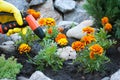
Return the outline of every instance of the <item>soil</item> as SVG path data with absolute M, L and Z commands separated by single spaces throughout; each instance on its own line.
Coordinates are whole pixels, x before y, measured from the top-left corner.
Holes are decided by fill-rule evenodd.
M 108 56 L 109 57 L 111 61 L 105 65 L 105 71 L 103 72 L 98 72 L 88 73 L 84 73 L 84 71 L 79 71 L 78 66 L 78 64 L 72 64 L 74 65 L 68 64 L 72 62 L 71 60 L 66 61 L 64 64 L 63 69 L 56 71 L 56 72 L 54 71 L 50 68 L 49 67 L 44 70 L 43 73 L 47 76 L 54 80 L 100 80 L 105 77 L 108 76 L 108 77 L 119 69 L 120 69 L 120 52 L 118 51 L 118 47 L 120 47 L 120 42 L 117 43 L 117 44 L 110 47 L 107 51 L 106 56 Z M 19 60 L 17 61 L 23 65 L 23 68 L 22 68 L 20 73 L 16 76 L 24 76 L 28 78 L 32 75 L 31 74 L 35 72 L 36 68 L 36 66 L 32 64 L 31 64 L 26 61 L 29 58 L 25 55 L 22 55 L 18 54 L 17 50 L 16 52 L 17 53 L 13 55 L 7 54 L 6 53 L 6 57 L 14 56 Z M 36 54 L 34 53 L 30 53 L 30 56 L 34 57 Z M 1 51 L 0 53 L 2 53 Z

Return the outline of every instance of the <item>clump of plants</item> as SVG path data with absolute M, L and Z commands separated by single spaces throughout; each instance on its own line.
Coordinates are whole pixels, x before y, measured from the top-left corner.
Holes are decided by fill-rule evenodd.
M 85 5 L 84 6 L 84 7 L 89 15 L 93 17 L 95 21 L 96 27 L 101 28 L 102 27 L 101 20 L 103 17 L 107 17 L 109 19 L 109 23 L 111 23 L 112 27 L 113 25 L 112 32 L 109 32 L 114 36 L 116 37 L 114 38 L 120 38 L 120 31 L 119 33 L 120 28 L 119 21 L 120 23 L 120 18 L 119 13 L 120 15 L 120 0 L 87 0 Z
M 37 69 L 42 70 L 43 70 L 47 67 L 49 66 L 50 67 L 54 70 L 57 70 L 62 68 L 63 64 L 63 61 L 65 60 L 60 59 L 56 54 L 57 48 L 57 44 L 51 40 L 49 39 L 50 40 L 45 40 L 44 38 L 44 48 L 38 52 L 38 56 L 37 54 L 33 59 L 31 58 L 29 58 L 29 62 L 30 62 L 37 66 Z
M 7 59 L 5 59 L 5 55 L 1 55 L 0 58 L 0 79 L 2 79 L 7 78 L 12 80 L 16 80 L 16 75 L 21 71 L 19 70 L 23 67 L 22 66 L 19 62 L 18 64 L 16 60 L 14 57 L 11 57 Z
M 101 71 L 105 70 L 103 69 L 104 65 L 105 64 L 111 60 L 104 54 L 106 54 L 106 50 L 112 45 L 116 43 L 116 41 L 108 39 L 111 36 L 109 35 L 108 35 L 104 28 L 99 29 L 98 32 L 94 33 L 94 28 L 88 27 L 85 28 L 83 28 L 83 32 L 84 32 L 88 33 L 79 40 L 81 41 L 76 41 L 72 43 L 72 48 L 77 51 L 77 57 L 75 61 L 73 62 L 77 62 L 81 64 L 82 64 L 83 68 L 85 72 Z

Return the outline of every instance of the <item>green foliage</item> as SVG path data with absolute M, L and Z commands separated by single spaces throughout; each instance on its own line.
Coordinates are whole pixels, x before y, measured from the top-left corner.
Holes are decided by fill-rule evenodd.
M 43 70 L 47 67 L 49 66 L 53 68 L 53 70 L 61 69 L 63 64 L 63 60 L 59 58 L 56 54 L 57 46 L 58 45 L 51 40 L 44 40 L 44 45 L 45 45 L 43 49 L 44 50 L 39 51 L 38 55 L 37 55 L 32 59 L 31 59 L 28 61 L 36 65 L 37 65 L 37 69 L 42 70 Z
M 119 33 L 117 29 L 119 28 L 116 26 L 114 26 L 116 24 L 116 20 L 117 22 L 120 18 L 119 13 L 120 15 L 120 0 L 87 0 L 87 2 L 84 6 L 84 7 L 89 15 L 93 17 L 95 19 L 95 23 L 97 26 L 97 27 L 101 28 L 99 27 L 103 27 L 101 24 L 101 19 L 105 16 L 109 18 L 109 22 L 113 25 L 113 29 L 112 35 L 116 36 L 118 39 L 120 36 L 119 37 L 120 33 L 120 31 Z
M 79 62 L 84 66 L 82 67 L 86 70 L 84 70 L 86 73 L 96 71 L 102 71 L 105 69 L 103 67 L 105 63 L 109 62 L 110 60 L 105 54 L 107 49 L 112 45 L 116 43 L 116 41 L 108 39 L 110 36 L 111 35 L 108 35 L 106 31 L 102 28 L 99 30 L 100 31 L 95 33 L 95 39 L 97 40 L 85 46 L 85 49 L 78 53 L 78 55 L 75 61 L 75 62 Z M 90 56 L 90 52 L 89 48 L 93 45 L 95 44 L 99 44 L 103 49 L 105 51 L 101 54 L 103 55 L 94 54 L 95 59 L 91 59 Z
M 17 63 L 15 58 L 13 57 L 11 57 L 6 60 L 4 55 L 1 55 L 0 58 L 0 79 L 7 78 L 12 80 L 16 80 L 16 74 L 18 74 L 19 73 L 21 68 L 22 68 L 22 65 L 19 63 Z
M 21 31 L 19 34 L 21 36 L 21 40 L 17 41 L 16 44 L 26 43 L 27 44 L 32 45 L 32 44 L 34 41 L 39 39 L 38 36 L 36 36 L 30 28 L 28 28 L 27 32 L 24 36 L 24 33 L 23 35 Z
M 54 40 L 54 39 L 57 35 L 59 33 L 58 28 L 57 26 L 55 26 L 51 27 L 52 29 L 52 34 L 49 34 L 47 31 L 45 32 L 46 34 L 45 38 L 47 39 L 51 39 Z M 49 29 L 50 27 L 46 27 L 46 29 Z
M 108 39 L 112 36 L 110 35 L 108 35 L 106 31 L 102 28 L 101 29 L 100 27 L 99 32 L 98 31 L 95 35 L 96 41 L 97 39 L 96 43 L 100 44 L 105 50 L 109 48 L 111 46 L 117 42 L 114 40 Z
M 82 65 L 84 69 L 84 72 L 87 73 L 95 71 L 103 71 L 104 69 L 103 68 L 105 67 L 103 67 L 105 63 L 109 62 L 110 61 L 108 57 L 105 56 L 105 52 L 101 55 L 103 56 L 95 55 L 95 59 L 90 59 L 90 52 L 87 46 L 83 51 L 79 53 L 77 58 L 76 58 L 75 62 L 80 62 Z
M 120 38 L 120 20 L 117 20 L 114 25 L 116 27 L 116 31 L 115 36 L 118 38 Z

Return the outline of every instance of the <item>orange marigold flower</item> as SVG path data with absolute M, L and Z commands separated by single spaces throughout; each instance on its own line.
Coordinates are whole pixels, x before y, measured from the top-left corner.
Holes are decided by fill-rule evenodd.
M 85 35 L 87 36 L 83 36 L 81 39 L 81 41 L 85 43 L 86 45 L 91 43 L 91 42 L 96 40 L 94 36 L 92 35 Z
M 60 40 L 62 38 L 67 38 L 65 34 L 61 33 L 59 33 L 55 39 L 55 40 L 57 43 L 59 39 Z
M 52 34 L 53 30 L 52 32 L 52 28 L 49 28 L 48 31 L 49 34 Z
M 31 48 L 30 46 L 24 43 L 20 45 L 18 49 L 20 53 L 21 54 L 30 52 Z
M 101 21 L 103 25 L 109 22 L 109 21 L 108 17 L 103 17 L 101 20 Z
M 90 50 L 90 51 L 94 52 L 94 54 L 102 55 L 103 51 L 103 49 L 99 44 L 95 44 L 93 45 L 89 48 Z
M 46 25 L 46 19 L 44 18 L 40 18 L 38 21 L 38 22 L 41 27 Z
M 106 23 L 104 27 L 105 30 L 107 31 L 111 31 L 112 27 L 113 26 L 109 23 Z
M 58 27 L 58 31 L 60 32 L 63 32 L 64 30 L 64 28 L 62 27 Z
M 40 12 L 38 12 L 33 9 L 28 9 L 27 12 L 28 13 L 30 14 L 36 19 L 40 17 Z
M 72 48 L 77 51 L 81 51 L 79 50 L 84 49 L 85 46 L 83 45 L 85 44 L 80 41 L 76 41 L 72 43 Z
M 95 30 L 93 30 L 95 29 L 89 26 L 88 26 L 84 28 L 83 27 L 83 32 L 86 32 L 88 34 L 94 33 Z
M 58 44 L 61 46 L 64 46 L 68 44 L 68 40 L 65 38 L 60 38 L 62 39 L 58 40 Z
M 94 54 L 95 53 L 91 51 L 90 54 L 90 59 L 95 59 Z

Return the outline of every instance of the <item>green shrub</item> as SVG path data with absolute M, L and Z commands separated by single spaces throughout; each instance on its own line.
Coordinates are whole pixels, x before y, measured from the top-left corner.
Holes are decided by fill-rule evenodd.
M 109 18 L 109 22 L 112 24 L 113 28 L 112 35 L 113 35 L 117 38 L 120 38 L 120 32 L 117 30 L 120 30 L 120 25 L 115 25 L 119 23 L 118 20 L 120 20 L 120 15 L 119 17 L 120 11 L 120 0 L 87 0 L 87 2 L 84 6 L 84 7 L 89 15 L 93 17 L 95 19 L 95 23 L 97 26 L 97 27 L 101 28 L 99 27 L 103 27 L 101 23 L 101 19 L 105 16 Z
M 0 58 L 0 79 L 7 78 L 9 79 L 16 80 L 16 74 L 18 74 L 19 73 L 21 68 L 22 68 L 22 65 L 19 63 L 17 63 L 15 58 L 13 57 L 11 57 L 7 59 L 6 60 L 4 55 L 1 55 Z
M 94 34 L 96 41 L 91 42 L 91 43 L 86 45 L 84 49 L 82 51 L 78 52 L 77 57 L 75 61 L 76 62 L 80 62 L 83 66 L 84 70 L 86 73 L 96 71 L 104 71 L 104 64 L 105 64 L 111 60 L 104 54 L 106 54 L 106 50 L 112 45 L 116 43 L 116 41 L 108 39 L 110 36 L 111 35 L 108 35 L 106 31 L 102 28 L 100 28 L 100 30 Z M 98 44 L 96 45 L 101 45 L 99 46 L 94 47 L 94 49 L 93 49 L 94 51 L 91 51 L 90 48 L 92 46 Z M 91 52 L 93 52 L 93 55 L 91 55 Z M 100 47 L 102 48 L 99 48 Z M 104 50 L 101 50 L 102 49 Z M 97 51 L 99 52 L 96 52 Z
M 38 53 L 38 55 L 36 55 L 33 59 L 29 57 L 29 62 L 30 62 L 36 65 L 37 67 L 37 69 L 42 70 L 43 70 L 47 67 L 49 66 L 50 67 L 54 70 L 57 70 L 62 68 L 63 62 L 65 60 L 60 59 L 56 54 L 57 48 L 57 44 L 53 42 L 53 41 L 49 39 L 50 40 L 45 40 L 44 38 L 44 47 L 42 51 L 41 49 Z

